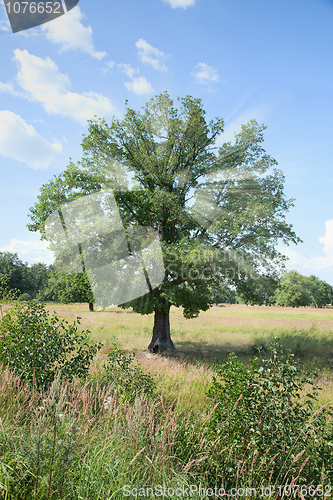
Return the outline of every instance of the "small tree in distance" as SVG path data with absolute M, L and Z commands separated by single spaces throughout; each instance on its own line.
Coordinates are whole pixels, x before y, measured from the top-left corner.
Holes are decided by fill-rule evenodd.
M 319 308 L 325 307 L 325 305 L 333 303 L 333 287 L 323 280 L 320 280 L 317 276 L 312 275 L 307 278 L 308 287 L 311 293 L 314 305 Z
M 90 312 L 94 310 L 94 297 L 86 273 L 63 273 L 58 271 L 51 266 L 50 267 L 47 285 L 39 296 L 44 301 L 52 301 L 64 303 L 79 302 L 84 302 L 88 303 Z
M 285 258 L 275 249 L 279 239 L 286 243 L 300 241 L 284 217 L 293 203 L 284 196 L 284 175 L 275 168 L 277 162 L 268 155 L 262 146 L 265 127 L 252 120 L 236 135 L 234 143 L 225 143 L 219 150 L 214 145 L 223 130 L 223 121 L 220 117 L 207 122 L 201 101 L 190 96 L 179 99 L 180 104 L 178 109 L 168 94 L 164 93 L 150 100 L 141 112 L 128 108 L 122 120 L 113 119 L 109 125 L 105 120 L 90 120 L 89 133 L 83 140 L 83 159 L 75 166 L 72 162 L 63 173 L 42 186 L 38 201 L 30 211 L 30 230 L 43 232 L 46 218 L 64 203 L 85 195 L 113 187 L 125 230 L 138 226 L 149 226 L 159 234 L 165 266 L 165 277 L 161 284 L 144 296 L 122 305 L 142 314 L 154 313 L 153 334 L 149 349 L 155 352 L 175 348 L 170 336 L 170 306 L 182 307 L 186 318 L 196 317 L 200 311 L 208 309 L 213 301 L 213 295 L 227 284 L 241 289 L 249 279 L 254 280 L 264 275 L 276 278 Z M 129 169 L 132 174 L 132 186 L 116 185 L 114 162 Z
M 326 282 L 313 275 L 309 277 L 304 276 L 296 271 L 292 270 L 282 276 L 282 278 L 276 290 L 276 303 L 277 305 L 294 307 L 307 306 L 313 305 L 320 308 L 332 302 L 333 296 L 333 288 Z

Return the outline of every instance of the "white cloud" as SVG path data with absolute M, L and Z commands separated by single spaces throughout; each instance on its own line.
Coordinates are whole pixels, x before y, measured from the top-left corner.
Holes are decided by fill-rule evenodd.
M 48 142 L 40 135 L 37 132 L 33 126 L 28 124 L 18 115 L 10 111 L 0 111 L 0 154 L 7 157 L 17 160 L 35 169 L 42 169 L 47 168 L 57 154 L 60 154 L 63 146 L 59 143 L 52 144 Z
M 299 251 L 288 248 L 280 249 L 289 259 L 287 263 L 288 269 L 295 269 L 296 267 L 299 269 L 309 270 L 313 273 L 320 270 L 325 272 L 327 274 L 333 272 L 333 219 L 325 221 L 325 236 L 319 238 L 319 242 L 324 245 L 322 255 L 313 256 L 315 255 L 308 256 L 304 255 Z
M 167 67 L 160 61 L 166 57 L 164 53 L 158 49 L 154 47 L 144 40 L 139 38 L 135 45 L 139 53 L 139 57 L 142 62 L 150 64 L 153 68 L 162 72 L 167 71 Z
M 139 70 L 132 67 L 128 64 L 121 63 L 116 66 L 132 81 L 124 83 L 125 87 L 131 92 L 137 95 L 143 95 L 150 94 L 154 92 L 152 85 L 148 82 L 146 78 L 142 76 L 139 76 Z
M 106 63 L 106 68 L 103 69 L 104 73 L 105 72 L 112 70 L 116 65 L 116 62 L 114 61 L 110 61 Z
M 6 83 L 0 82 L 0 92 L 2 92 L 6 93 L 15 97 L 21 97 L 25 95 L 15 90 L 13 84 L 9 82 L 10 83 Z
M 302 254 L 300 251 L 292 249 L 287 247 L 285 249 L 284 247 L 279 249 L 281 253 L 288 257 L 288 261 L 286 263 L 286 267 L 291 270 L 296 268 L 299 269 L 308 269 L 310 266 L 311 268 L 310 263 L 313 264 L 312 259 Z
M 182 8 L 186 9 L 187 7 L 192 6 L 195 4 L 195 0 L 165 0 L 163 1 L 167 3 L 173 8 Z
M 333 266 L 333 219 L 331 220 L 327 220 L 325 223 L 325 236 L 319 238 L 319 242 L 324 244 L 323 252 L 325 256 L 323 258 L 323 262 L 324 262 L 326 266 Z
M 52 113 L 70 117 L 75 120 L 84 123 L 95 115 L 103 117 L 113 114 L 119 114 L 116 108 L 108 98 L 100 94 L 91 91 L 80 94 L 69 91 L 70 81 L 67 75 L 60 73 L 58 67 L 55 62 L 48 57 L 44 59 L 31 54 L 26 50 L 15 49 L 14 54 L 14 59 L 18 64 L 19 68 L 17 76 L 17 82 L 30 98 L 42 104 L 44 108 L 48 113 Z
M 134 77 L 131 82 L 125 82 L 125 85 L 127 89 L 137 95 L 143 95 L 152 93 L 154 90 L 150 83 L 143 77 Z
M 0 23 L 0 31 L 3 32 L 9 32 L 11 31 L 10 24 L 8 20 L 1 20 Z
M 106 52 L 99 52 L 95 50 L 92 35 L 92 30 L 91 26 L 85 27 L 81 22 L 84 16 L 78 6 L 65 15 L 58 18 L 49 23 L 44 24 L 41 28 L 47 39 L 51 42 L 61 46 L 61 51 L 78 50 L 84 51 L 96 59 L 101 60 L 106 54 Z
M 132 67 L 128 64 L 120 63 L 119 65 L 118 63 L 118 68 L 119 68 L 123 71 L 125 75 L 132 79 L 134 78 L 135 74 L 139 73 L 139 70 Z
M 250 120 L 255 119 L 259 124 L 265 121 L 266 118 L 270 111 L 270 108 L 264 103 L 259 103 L 258 105 L 250 107 L 242 113 L 237 113 L 228 120 L 225 121 L 224 132 L 218 136 L 215 145 L 217 147 L 221 147 L 224 143 L 231 142 L 233 143 L 235 139 L 235 135 L 241 132 L 242 125 L 246 125 Z
M 11 253 L 17 253 L 20 259 L 25 262 L 27 261 L 30 264 L 41 262 L 49 265 L 53 263 L 54 259 L 53 254 L 48 248 L 49 243 L 45 241 L 36 241 L 36 242 L 11 239 L 10 244 L 6 247 L 0 248 L 0 251 L 3 252 L 7 251 Z
M 140 76 L 140 70 L 137 68 L 133 68 L 131 65 L 123 63 L 117 63 L 114 61 L 109 61 L 106 65 L 104 72 L 112 71 L 114 67 L 116 68 L 126 75 L 130 80 L 130 81 L 124 83 L 124 86 L 131 92 L 139 96 L 153 93 L 154 91 L 152 86 L 144 76 Z
M 199 63 L 196 67 L 196 72 L 195 70 L 192 74 L 198 83 L 203 84 L 209 85 L 213 82 L 218 82 L 219 80 L 219 75 L 217 70 L 211 66 L 205 63 Z

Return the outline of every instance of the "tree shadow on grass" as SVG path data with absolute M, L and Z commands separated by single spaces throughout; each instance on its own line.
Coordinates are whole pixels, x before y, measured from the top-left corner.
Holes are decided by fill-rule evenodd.
M 252 344 L 243 344 L 239 345 L 227 342 L 219 344 L 215 344 L 203 341 L 197 341 L 181 340 L 176 343 L 177 351 L 173 356 L 194 364 L 201 363 L 209 366 L 222 364 L 226 362 L 230 353 L 234 353 L 238 359 L 246 364 L 252 358 L 259 355 L 259 349 L 265 358 L 266 353 L 266 348 L 269 343 L 277 342 L 285 349 L 290 349 L 295 356 L 304 366 L 306 370 L 325 369 L 333 370 L 333 333 L 320 333 L 315 327 L 308 330 L 296 330 L 283 333 L 278 338 L 273 334 L 257 335 Z
M 332 369 L 333 367 L 333 332 L 320 333 L 315 326 L 307 330 L 295 330 L 291 332 L 284 332 L 276 341 L 286 349 L 290 349 L 295 356 L 295 358 L 302 362 L 307 368 Z M 276 337 L 272 336 L 258 336 L 255 341 L 257 346 L 266 346 L 269 342 L 273 342 Z
M 249 345 L 239 345 L 227 342 L 220 344 L 215 344 L 202 341 L 203 342 L 198 341 L 194 342 L 186 340 L 187 341 L 177 341 L 176 346 L 177 350 L 174 356 L 193 364 L 202 363 L 209 366 L 222 364 L 226 362 L 230 353 L 234 353 L 238 357 L 240 361 L 248 362 L 250 358 L 255 356 L 258 351 Z
M 102 310 L 101 312 L 120 314 L 135 314 L 133 310 Z

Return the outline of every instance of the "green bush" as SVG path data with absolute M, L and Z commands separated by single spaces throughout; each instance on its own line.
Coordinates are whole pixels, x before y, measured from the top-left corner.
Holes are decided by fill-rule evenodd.
M 112 349 L 108 354 L 108 362 L 104 365 L 103 378 L 103 382 L 108 385 L 114 388 L 117 388 L 121 397 L 127 400 L 134 400 L 137 394 L 142 393 L 151 396 L 155 386 L 153 377 L 149 374 L 145 373 L 139 365 L 137 364 L 133 366 L 134 354 L 128 354 L 117 346 L 116 342 L 113 342 Z
M 32 299 L 30 295 L 27 293 L 22 293 L 24 294 L 20 295 L 19 300 L 25 302 L 30 301 Z
M 317 391 L 312 379 L 303 376 L 290 351 L 284 352 L 278 344 L 274 343 L 266 347 L 269 355 L 266 359 L 255 357 L 246 368 L 232 353 L 227 363 L 218 368 L 207 396 L 213 398 L 216 406 L 208 423 L 208 434 L 210 442 L 217 442 L 219 451 L 224 448 L 224 452 L 215 454 L 211 461 L 211 466 L 226 485 L 248 484 L 250 478 L 255 476 L 255 469 L 259 467 L 261 479 L 278 484 L 293 477 L 298 478 L 297 484 L 311 484 L 311 481 L 320 484 L 321 475 L 325 473 L 329 476 L 333 473 L 333 449 L 331 411 L 324 407 L 316 412 L 314 405 L 317 399 Z M 312 391 L 304 394 L 305 383 L 312 385 Z
M 0 324 L 0 361 L 3 365 L 7 366 L 25 379 L 31 382 L 35 380 L 37 388 L 43 385 L 48 386 L 54 379 L 58 372 L 65 379 L 69 381 L 75 376 L 84 378 L 88 373 L 91 361 L 102 345 L 101 343 L 91 343 L 89 339 L 89 329 L 78 333 L 79 318 L 71 324 L 64 320 L 60 320 L 55 312 L 50 316 L 49 312 L 44 309 L 44 305 L 34 301 L 23 303 L 16 300 L 3 314 L 3 318 Z

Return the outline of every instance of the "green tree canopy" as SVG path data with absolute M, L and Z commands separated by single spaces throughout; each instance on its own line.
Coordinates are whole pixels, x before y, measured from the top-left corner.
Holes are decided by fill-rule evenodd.
M 218 149 L 214 144 L 223 131 L 223 121 L 220 117 L 207 122 L 201 100 L 188 96 L 180 99 L 177 108 L 166 92 L 150 100 L 141 112 L 128 108 L 122 120 L 113 119 L 109 125 L 105 120 L 90 120 L 89 133 L 83 140 L 83 158 L 77 165 L 71 162 L 63 173 L 42 186 L 37 202 L 30 212 L 30 230 L 43 232 L 46 219 L 64 203 L 112 187 L 125 230 L 142 226 L 149 227 L 158 233 L 162 249 L 165 268 L 165 276 L 163 282 L 144 296 L 122 305 L 142 314 L 154 313 L 153 337 L 149 348 L 154 351 L 174 348 L 170 335 L 169 312 L 172 305 L 183 308 L 185 317 L 190 318 L 209 308 L 215 292 L 228 283 L 240 288 L 249 278 L 254 280 L 263 276 L 276 276 L 285 259 L 276 249 L 278 241 L 298 243 L 298 238 L 284 217 L 293 203 L 284 196 L 284 175 L 276 167 L 276 161 L 267 154 L 262 145 L 265 127 L 252 120 L 235 137 L 234 143 L 228 142 Z
M 271 305 L 274 301 L 274 294 L 278 285 L 279 281 L 275 277 L 269 276 L 261 276 L 260 278 L 256 277 L 257 278 L 253 280 L 249 279 L 244 280 L 240 285 L 237 292 L 237 296 L 243 303 L 254 305 L 254 304 L 263 305 Z
M 275 296 L 277 305 L 296 307 L 313 305 L 320 308 L 332 302 L 333 298 L 333 287 L 326 282 L 313 275 L 309 277 L 304 276 L 296 271 L 292 270 L 284 274 L 277 288 Z
M 307 280 L 308 287 L 312 296 L 312 301 L 315 306 L 321 308 L 328 304 L 332 303 L 333 299 L 333 287 L 323 280 L 320 280 L 317 276 L 311 275 Z
M 47 284 L 41 294 L 41 299 L 47 301 L 52 301 L 64 303 L 77 302 L 88 302 L 90 311 L 93 311 L 93 307 L 94 299 L 88 278 L 86 273 L 64 273 L 57 270 L 52 266 L 50 266 Z
M 31 297 L 35 297 L 47 286 L 48 278 L 48 266 L 43 263 L 37 263 L 27 267 L 27 292 Z
M 276 294 L 276 305 L 296 307 L 303 306 L 307 306 L 311 305 L 313 299 L 311 293 L 309 289 L 307 278 L 296 271 L 292 270 L 284 275 L 281 280 L 278 286 Z
M 28 292 L 27 288 L 27 265 L 21 261 L 16 253 L 15 254 L 8 252 L 0 252 L 0 274 L 5 278 L 7 285 L 9 289 L 16 289 L 22 293 Z
M 21 295 L 26 294 L 33 298 L 46 286 L 48 269 L 47 265 L 41 263 L 37 263 L 30 266 L 26 263 L 22 262 L 16 253 L 15 254 L 8 252 L 0 252 L 0 275 L 2 275 L 6 281 L 8 288 L 13 290 L 16 289 Z

